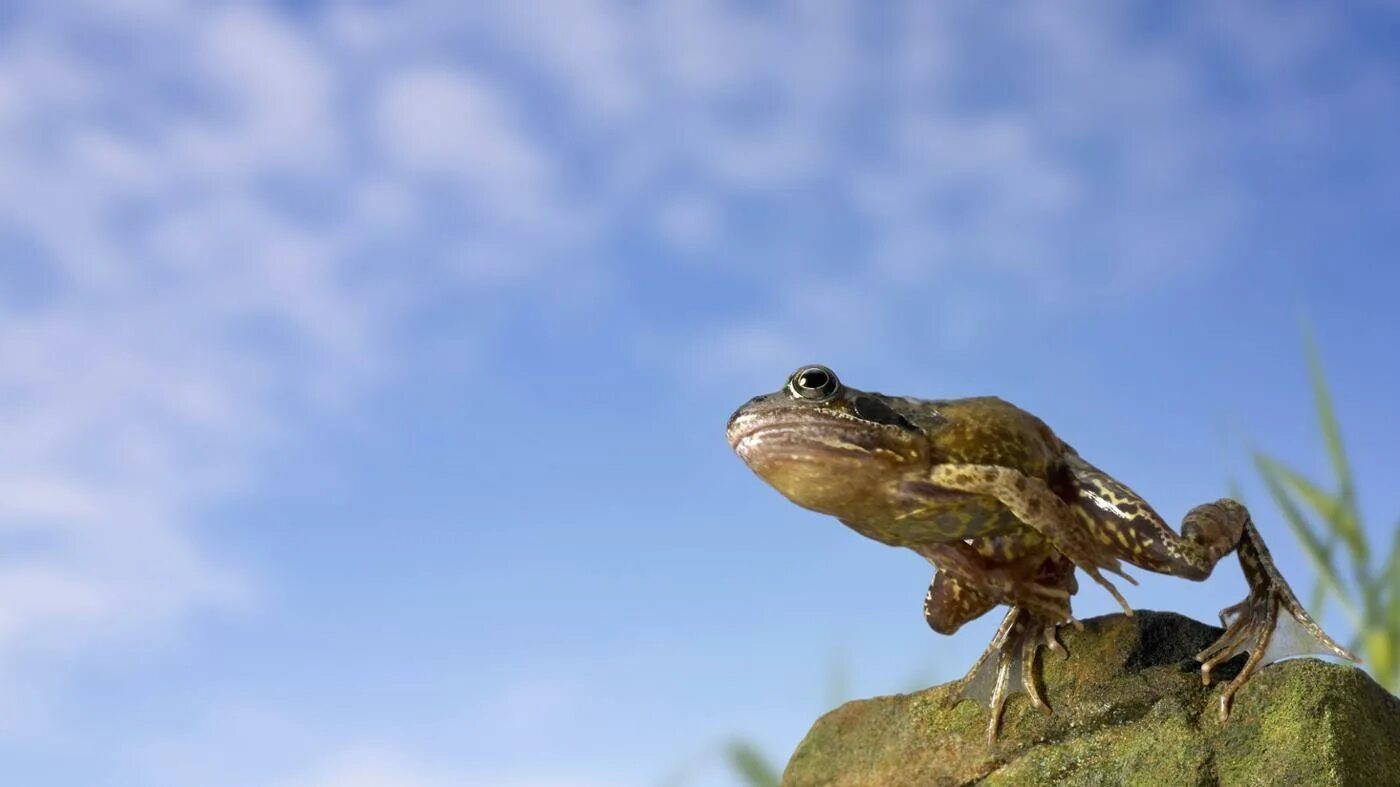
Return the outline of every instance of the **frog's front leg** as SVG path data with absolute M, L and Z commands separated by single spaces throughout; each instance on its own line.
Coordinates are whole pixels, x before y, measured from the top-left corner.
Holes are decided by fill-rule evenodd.
M 1036 549 L 1005 567 L 1015 580 L 1012 596 L 1033 599 L 1033 608 L 993 594 L 998 584 L 982 575 L 966 583 L 939 569 L 924 598 L 924 618 L 936 633 L 951 634 L 968 621 L 981 616 L 999 603 L 1012 605 L 991 643 L 961 681 L 954 702 L 972 698 L 987 708 L 987 742 L 995 741 L 1006 701 L 1017 692 L 1025 692 L 1034 707 L 1050 714 L 1050 707 L 1039 690 L 1036 656 L 1043 645 L 1064 654 L 1064 648 L 1056 638 L 1056 623 L 1071 617 L 1069 597 L 1079 588 L 1074 579 L 1074 565 L 1061 557 Z M 981 552 L 998 539 L 974 539 L 973 544 L 944 545 L 926 550 L 944 558 L 966 547 Z
M 1022 522 L 1044 535 L 1051 545 L 1106 589 L 1119 603 L 1128 615 L 1132 615 L 1132 608 L 1113 584 L 1102 575 L 1100 569 L 1116 573 L 1135 585 L 1136 581 L 1122 571 L 1121 564 L 1113 552 L 1094 541 L 1070 507 L 1042 480 L 1027 476 L 1012 468 L 990 465 L 942 464 L 932 470 L 930 480 L 940 488 L 994 496 Z
M 1056 636 L 1057 625 L 1038 616 L 1021 606 L 1013 606 L 1003 619 L 991 643 L 959 683 L 955 702 L 972 698 L 988 709 L 987 738 L 989 746 L 994 742 L 1000 727 L 1005 705 L 1010 696 L 1019 691 L 1025 692 L 1033 706 L 1048 715 L 1052 711 L 1041 692 L 1038 683 L 1039 671 L 1036 659 L 1042 646 L 1065 653 Z

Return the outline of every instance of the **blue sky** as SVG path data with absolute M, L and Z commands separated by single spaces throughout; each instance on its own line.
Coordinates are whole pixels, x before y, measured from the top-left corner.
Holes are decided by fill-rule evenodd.
M 858 387 L 933 397 L 996 393 L 1041 415 L 1085 455 L 1143 492 L 1172 521 L 1239 476 L 1286 574 L 1305 587 L 1312 573 L 1248 473 L 1248 449 L 1261 446 L 1318 475 L 1325 470 L 1308 394 L 1298 325 L 1312 322 L 1335 388 L 1371 528 L 1387 539 L 1400 507 L 1391 479 L 1397 427 L 1400 153 L 1400 17 L 1386 4 L 1353 4 L 1344 16 L 1301 4 L 1046 5 L 802 3 L 236 3 L 132 0 L 102 3 L 8 3 L 0 13 L 0 615 L 0 757 L 11 780 L 32 785 L 379 787 L 727 784 L 716 747 L 744 734 L 782 760 L 821 710 L 833 665 L 846 664 L 850 697 L 895 691 L 959 676 L 989 638 L 991 618 L 944 639 L 919 619 L 928 566 L 785 503 L 729 454 L 722 428 L 729 411 L 805 362 L 825 362 Z M 1131 601 L 1206 618 L 1244 593 L 1232 560 L 1204 585 L 1146 577 Z M 1112 611 L 1105 594 L 1089 586 L 1075 602 L 1081 616 Z

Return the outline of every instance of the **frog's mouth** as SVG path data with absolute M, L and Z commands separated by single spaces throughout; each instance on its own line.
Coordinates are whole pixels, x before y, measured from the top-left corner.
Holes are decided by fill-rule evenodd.
M 775 457 L 779 455 L 790 458 L 855 457 L 868 455 L 873 447 L 861 445 L 857 439 L 859 434 L 852 432 L 849 438 L 830 428 L 815 428 L 810 423 L 768 424 L 739 435 L 730 442 L 740 457 L 751 464 L 766 457 Z
M 771 413 L 748 415 L 740 412 L 730 422 L 727 435 L 732 448 L 751 467 L 773 460 L 821 460 L 860 459 L 882 454 L 899 455 L 887 446 L 880 429 L 858 422 L 825 417 L 791 414 L 775 418 Z
M 747 413 L 741 410 L 729 423 L 728 436 L 731 446 L 754 473 L 794 503 L 812 510 L 841 517 L 860 517 L 870 513 L 866 510 L 886 499 L 891 481 L 900 477 L 903 468 L 913 457 L 893 443 L 883 427 L 827 414 L 766 410 Z

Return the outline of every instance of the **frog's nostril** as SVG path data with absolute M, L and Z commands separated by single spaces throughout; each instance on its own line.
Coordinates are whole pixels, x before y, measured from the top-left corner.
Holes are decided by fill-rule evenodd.
M 727 422 L 726 429 L 727 432 L 732 432 L 734 425 L 746 408 L 746 404 L 745 407 L 741 407 L 732 413 Z

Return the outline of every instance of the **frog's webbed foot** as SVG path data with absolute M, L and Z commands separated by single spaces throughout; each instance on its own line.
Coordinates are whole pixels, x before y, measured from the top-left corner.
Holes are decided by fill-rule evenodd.
M 1013 606 L 1002 621 L 990 645 L 961 681 L 955 702 L 973 698 L 989 710 L 987 738 L 989 746 L 994 742 L 1000 727 L 1003 710 L 1009 696 L 1024 690 L 1033 706 L 1047 714 L 1052 711 L 1039 689 L 1036 657 L 1042 645 L 1064 654 L 1064 648 L 1056 638 L 1056 624 L 1046 622 L 1019 606 Z
M 1237 549 L 1240 562 L 1250 587 L 1250 592 L 1246 599 L 1221 611 L 1220 618 L 1226 630 L 1220 638 L 1195 656 L 1200 663 L 1203 683 L 1209 684 L 1211 671 L 1220 664 L 1241 653 L 1249 652 L 1248 659 L 1238 675 L 1226 686 L 1220 698 L 1219 717 L 1223 723 L 1228 717 L 1233 697 L 1259 668 L 1287 657 L 1305 655 L 1333 655 L 1354 661 L 1360 661 L 1325 633 L 1304 609 L 1294 593 L 1278 572 L 1252 523 L 1246 523 L 1243 536 Z

